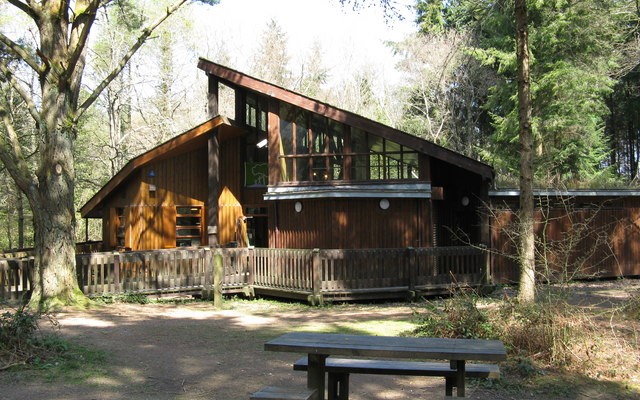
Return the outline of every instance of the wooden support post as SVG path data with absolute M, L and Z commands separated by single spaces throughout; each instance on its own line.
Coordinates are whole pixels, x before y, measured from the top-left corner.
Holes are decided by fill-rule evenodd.
M 409 299 L 412 300 L 416 298 L 417 296 L 415 288 L 417 279 L 417 263 L 416 250 L 412 247 L 408 247 L 407 252 L 408 278 L 408 291 Z
M 308 300 L 310 304 L 315 305 L 323 305 L 322 292 L 322 265 L 320 257 L 320 250 L 316 248 L 317 249 L 313 249 L 312 260 L 312 295 L 310 295 Z
M 219 252 L 215 252 L 213 256 L 213 277 L 214 295 L 213 293 L 214 301 L 214 307 L 218 308 L 222 307 L 223 300 L 222 291 L 222 286 L 224 277 L 223 264 L 223 260 L 222 256 Z
M 213 262 L 211 248 L 205 248 L 203 252 L 204 272 L 204 283 L 202 293 L 202 300 L 212 300 L 213 296 L 213 289 L 212 285 L 213 279 Z
M 209 119 L 219 115 L 219 82 L 217 78 L 211 75 L 208 75 L 208 96 L 207 98 L 208 102 L 208 113 Z
M 321 394 L 319 397 L 324 399 L 325 387 L 325 368 L 327 355 L 321 354 L 309 354 L 308 357 L 307 388 L 312 389 L 317 389 L 318 393 Z
M 218 204 L 218 200 L 220 196 L 219 161 L 219 150 L 218 131 L 210 134 L 208 141 L 208 181 L 207 216 L 207 225 L 208 245 L 211 247 L 219 247 L 218 217 L 219 209 Z
M 256 256 L 254 247 L 247 249 L 248 255 L 248 261 L 247 270 L 243 271 L 244 275 L 243 280 L 243 294 L 247 297 L 251 298 L 255 297 L 254 287 L 255 281 L 255 272 Z
M 465 371 L 466 367 L 465 364 L 465 360 L 451 360 L 450 363 L 451 368 L 456 370 L 455 382 L 457 397 L 465 397 Z
M 113 253 L 114 257 L 113 267 L 114 291 L 116 293 L 120 293 L 122 287 L 120 283 L 120 255 L 117 251 Z
M 5 286 L 9 286 L 8 283 L 8 278 L 7 280 L 9 273 L 8 262 L 4 259 L 0 259 L 0 299 L 4 299 L 8 297 L 6 293 L 6 291 Z

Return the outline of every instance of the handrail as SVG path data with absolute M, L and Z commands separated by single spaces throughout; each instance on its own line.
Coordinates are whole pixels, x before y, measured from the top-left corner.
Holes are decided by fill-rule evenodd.
M 80 289 L 89 296 L 129 292 L 154 293 L 202 290 L 212 283 L 213 256 L 218 254 L 222 258 L 223 280 L 220 284 L 223 292 L 251 292 L 255 288 L 277 292 L 287 298 L 287 293 L 307 296 L 315 302 L 326 295 L 392 291 L 414 292 L 425 288 L 459 283 L 475 285 L 484 283 L 486 278 L 486 255 L 482 250 L 468 247 L 380 249 L 309 249 L 215 248 L 201 247 L 127 252 L 105 252 L 76 255 L 76 269 Z M 25 259 L 0 259 L 0 298 L 18 298 L 30 289 L 29 274 L 33 267 L 33 258 Z

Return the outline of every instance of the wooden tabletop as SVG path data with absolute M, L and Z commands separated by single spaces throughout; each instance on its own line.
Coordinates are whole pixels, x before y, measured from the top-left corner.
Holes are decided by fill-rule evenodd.
M 497 340 L 460 339 L 440 338 L 371 336 L 362 335 L 291 332 L 269 341 L 264 346 L 265 350 L 271 351 L 350 356 L 425 359 L 500 361 L 506 359 L 506 351 L 502 342 Z

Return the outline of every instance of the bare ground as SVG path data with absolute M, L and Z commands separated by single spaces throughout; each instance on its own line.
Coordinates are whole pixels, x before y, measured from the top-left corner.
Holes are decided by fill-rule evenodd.
M 261 301 L 227 302 L 222 311 L 205 302 L 178 304 L 116 304 L 100 306 L 90 310 L 66 310 L 56 315 L 60 334 L 69 341 L 102 351 L 107 356 L 102 365 L 88 369 L 84 375 L 74 372 L 52 375 L 37 371 L 12 370 L 0 372 L 0 399 L 248 399 L 251 392 L 267 385 L 305 385 L 305 373 L 292 371 L 291 365 L 301 355 L 263 351 L 264 341 L 290 330 L 330 330 L 338 327 L 343 331 L 353 329 L 353 333 L 368 333 L 354 329 L 356 322 L 378 323 L 397 320 L 397 327 L 410 320 L 418 305 L 401 303 L 369 305 L 341 305 L 322 308 L 311 308 L 299 305 L 282 305 Z M 637 322 L 613 322 L 610 311 L 640 288 L 640 280 L 577 284 L 575 301 L 593 310 L 604 330 L 611 332 L 606 346 L 611 352 L 611 367 L 609 371 L 593 371 L 593 376 L 580 376 L 578 387 L 569 384 L 567 391 L 540 391 L 531 386 L 510 387 L 507 383 L 493 388 L 471 382 L 467 388 L 467 397 L 478 399 L 492 398 L 505 399 L 543 398 L 592 399 L 635 398 L 640 395 L 638 369 L 640 358 L 637 333 L 640 327 Z M 351 399 L 385 399 L 444 398 L 444 381 L 438 378 L 353 375 L 351 381 Z M 611 384 L 630 388 L 625 395 L 608 393 Z M 558 380 L 569 379 L 567 375 L 558 374 Z

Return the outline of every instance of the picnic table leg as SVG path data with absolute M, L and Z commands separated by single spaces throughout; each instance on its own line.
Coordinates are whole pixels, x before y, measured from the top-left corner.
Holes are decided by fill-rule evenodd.
M 317 354 L 308 354 L 307 388 L 312 389 L 317 389 L 317 395 L 319 399 L 324 399 L 325 387 L 325 371 L 326 359 L 329 355 Z
M 328 400 L 349 400 L 349 373 L 331 373 L 331 371 L 328 375 L 328 380 L 327 384 L 328 388 Z
M 465 360 L 453 360 L 449 363 L 451 364 L 451 368 L 456 370 L 455 385 L 456 387 L 457 397 L 465 397 Z

